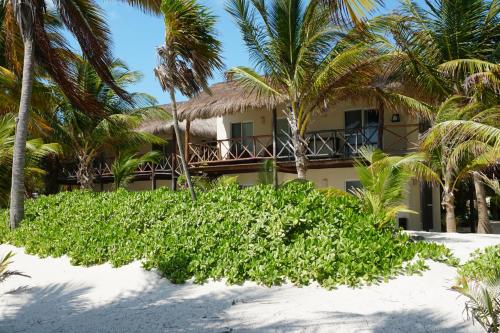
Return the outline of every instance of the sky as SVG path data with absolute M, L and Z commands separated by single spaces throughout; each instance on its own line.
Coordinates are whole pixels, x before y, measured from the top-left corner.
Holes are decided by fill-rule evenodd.
M 168 93 L 163 92 L 152 71 L 157 63 L 156 52 L 155 48 L 163 43 L 164 29 L 162 18 L 144 14 L 140 10 L 124 5 L 123 2 L 105 1 L 99 3 L 105 12 L 112 35 L 113 43 L 113 55 L 125 61 L 131 70 L 140 71 L 144 77 L 140 82 L 129 88 L 130 91 L 147 93 L 155 97 L 159 103 L 169 103 Z M 250 66 L 247 52 L 241 38 L 240 32 L 230 16 L 224 10 L 224 0 L 201 0 L 200 2 L 209 7 L 214 14 L 218 16 L 217 32 L 223 46 L 223 55 L 226 69 L 236 66 Z M 397 0 L 384 1 L 385 5 L 379 12 L 384 13 L 394 9 L 397 5 Z M 222 71 L 215 74 L 211 83 L 224 80 Z M 178 95 L 178 100 L 185 100 L 184 96 Z

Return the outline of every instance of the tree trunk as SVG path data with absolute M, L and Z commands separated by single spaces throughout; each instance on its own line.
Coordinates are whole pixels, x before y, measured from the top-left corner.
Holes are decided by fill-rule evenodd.
M 78 168 L 76 174 L 77 182 L 80 186 L 81 190 L 82 189 L 92 190 L 95 178 L 95 174 L 94 169 L 92 165 L 93 158 L 88 155 L 84 153 L 80 153 L 78 156 Z
M 172 104 L 172 113 L 174 124 L 174 130 L 177 140 L 178 149 L 182 167 L 185 175 L 186 179 L 191 195 L 192 200 L 195 201 L 196 199 L 196 194 L 192 184 L 189 170 L 185 159 L 184 150 L 182 144 L 179 127 L 177 115 L 177 108 L 174 89 L 170 87 L 170 96 Z
M 306 173 L 307 169 L 306 162 L 307 164 L 306 153 L 306 147 L 305 143 L 300 134 L 298 130 L 295 130 L 293 136 L 294 151 L 295 157 L 295 161 L 297 173 L 297 178 L 302 180 L 306 180 Z
M 486 199 L 485 188 L 483 183 L 478 172 L 473 172 L 474 185 L 476 194 L 477 205 L 478 221 L 477 233 L 487 234 L 492 233 L 492 228 L 489 220 L 488 213 L 488 209 Z
M 445 218 L 446 224 L 446 231 L 449 232 L 456 232 L 457 230 L 457 226 L 455 214 L 455 207 L 454 200 L 455 202 L 454 194 L 447 188 L 445 188 L 443 192 L 442 205 L 446 212 Z
M 10 225 L 11 229 L 16 228 L 24 216 L 24 204 L 25 192 L 24 179 L 25 159 L 28 123 L 33 81 L 34 61 L 34 43 L 33 38 L 28 38 L 24 40 L 24 57 L 22 85 L 18 118 L 17 121 L 13 157 L 11 191 L 10 210 Z

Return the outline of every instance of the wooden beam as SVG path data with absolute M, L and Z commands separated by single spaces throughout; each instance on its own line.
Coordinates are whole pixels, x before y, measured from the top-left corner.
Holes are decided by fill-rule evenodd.
M 273 182 L 274 188 L 278 188 L 278 180 L 277 159 L 277 112 L 276 108 L 273 108 L 272 113 L 272 134 L 273 156 Z
M 174 192 L 175 191 L 177 187 L 176 180 L 177 182 L 176 171 L 176 166 L 177 146 L 176 137 L 175 132 L 172 127 L 172 143 L 171 164 L 171 188 Z
M 184 154 L 186 163 L 189 165 L 189 151 L 190 133 L 191 120 L 186 120 L 185 134 L 184 137 Z

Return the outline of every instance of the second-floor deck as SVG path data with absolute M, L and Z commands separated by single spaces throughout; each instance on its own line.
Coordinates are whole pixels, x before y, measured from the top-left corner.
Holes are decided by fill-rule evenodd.
M 368 127 L 353 129 L 341 129 L 325 130 L 310 132 L 305 135 L 306 147 L 306 155 L 309 160 L 345 160 L 355 158 L 360 148 L 367 145 L 382 147 L 385 152 L 394 155 L 407 153 L 415 149 L 419 128 L 418 124 L 400 125 L 391 124 L 383 127 L 383 133 L 380 137 L 378 127 Z M 246 163 L 275 158 L 278 161 L 291 161 L 295 158 L 291 137 L 285 133 L 275 135 L 266 135 L 231 138 L 200 143 L 189 143 L 188 156 L 188 165 L 193 166 L 231 164 L 242 162 Z M 378 140 L 382 141 L 380 145 Z

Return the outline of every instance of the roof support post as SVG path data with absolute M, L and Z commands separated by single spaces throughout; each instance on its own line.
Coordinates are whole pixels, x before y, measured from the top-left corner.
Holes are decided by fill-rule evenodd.
M 277 158 L 277 112 L 276 108 L 273 108 L 272 113 L 272 133 L 273 155 L 273 183 L 275 190 L 278 186 L 278 179 Z
M 191 121 L 188 119 L 186 119 L 186 123 L 184 139 L 184 154 L 186 162 L 189 166 L 189 149 L 190 135 L 190 131 Z
M 172 191 L 176 191 L 177 185 L 176 165 L 177 153 L 177 145 L 175 132 L 172 127 L 172 143 L 171 164 L 171 187 Z

